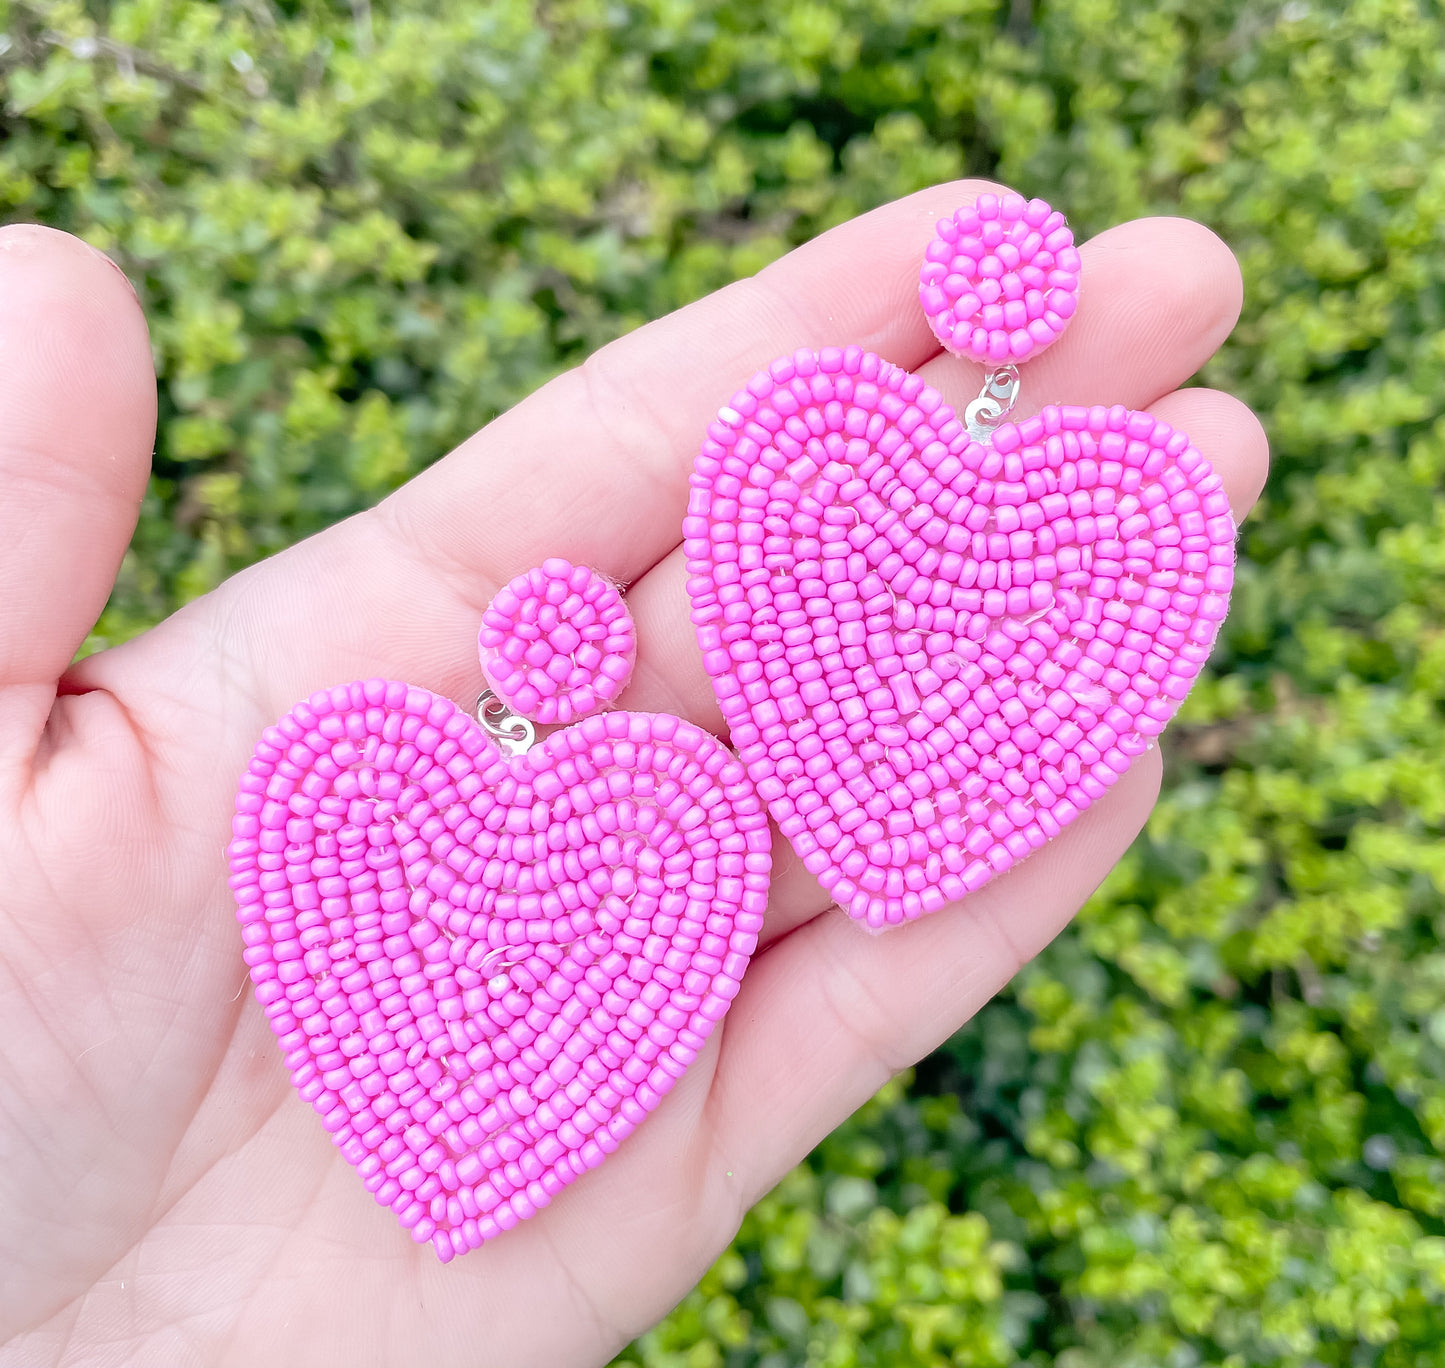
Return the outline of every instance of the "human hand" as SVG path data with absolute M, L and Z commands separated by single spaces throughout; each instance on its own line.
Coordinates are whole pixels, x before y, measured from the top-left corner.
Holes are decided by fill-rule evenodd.
M 937 220 L 985 187 L 969 183 L 927 190 L 832 231 L 759 274 L 614 343 L 504 416 L 378 507 L 237 576 L 135 641 L 69 666 L 103 604 L 135 521 L 153 439 L 154 389 L 143 319 L 117 274 L 76 240 L 37 228 L 0 229 L 0 584 L 0 843 L 5 873 L 0 944 L 0 1340 L 15 1363 L 566 1365 L 600 1363 L 662 1314 L 702 1275 L 752 1203 L 883 1082 L 948 1037 L 1062 927 L 1141 828 L 1160 781 L 1157 749 L 1050 845 L 958 906 L 875 938 L 840 914 L 780 837 L 763 940 L 731 1011 L 683 1080 L 616 1154 L 515 1231 L 444 1267 L 373 1202 L 289 1084 L 264 1017 L 248 992 L 223 855 L 237 782 L 261 730 L 318 687 L 381 674 L 463 701 L 476 695 L 475 627 L 494 590 L 520 569 L 560 555 L 624 581 L 639 634 L 638 669 L 622 705 L 722 726 L 689 623 L 680 530 L 691 458 L 715 410 L 754 371 L 795 348 L 857 342 L 922 375 L 959 409 L 979 390 L 979 369 L 940 352 L 917 305 L 917 262 Z M 1205 389 L 1177 390 L 1230 332 L 1241 296 L 1237 267 L 1219 240 L 1189 222 L 1155 219 L 1119 226 L 1086 245 L 1082 306 L 1067 335 L 1024 372 L 1020 417 L 1048 402 L 1127 403 L 1185 429 L 1221 473 L 1239 518 L 1264 480 L 1265 443 L 1257 421 L 1234 399 Z

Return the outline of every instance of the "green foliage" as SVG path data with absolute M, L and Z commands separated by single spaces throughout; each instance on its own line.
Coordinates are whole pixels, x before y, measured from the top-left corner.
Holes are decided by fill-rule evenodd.
M 1024 1265 L 1020 1246 L 995 1239 L 983 1215 L 951 1213 L 945 1199 L 955 1181 L 945 1145 L 967 1145 L 978 1135 L 951 1096 L 911 1099 L 898 1078 L 820 1148 L 812 1165 L 797 1169 L 747 1216 L 738 1240 L 667 1322 L 649 1334 L 614 1368 L 718 1368 L 737 1360 L 776 1368 L 888 1368 L 896 1364 L 966 1363 L 984 1368 L 1007 1368 L 1015 1362 L 1014 1343 L 1043 1308 L 1035 1292 L 1007 1290 L 1008 1272 Z M 903 1174 L 903 1203 L 881 1201 L 878 1179 Z
M 115 254 L 141 289 L 154 323 L 163 417 L 151 498 L 97 643 L 121 638 L 242 564 L 372 501 L 495 413 L 606 339 L 762 264 L 799 240 L 876 203 L 962 171 L 989 172 L 1062 205 L 1085 234 L 1141 212 L 1182 212 L 1209 223 L 1237 249 L 1247 282 L 1245 319 L 1205 379 L 1239 394 L 1267 418 L 1276 469 L 1260 515 L 1246 530 L 1237 600 L 1214 666 L 1174 728 L 1169 785 L 1147 833 L 1070 931 L 965 1031 L 841 1130 L 749 1216 L 735 1245 L 680 1308 L 618 1361 L 639 1368 L 1026 1364 L 1059 1368 L 1425 1368 L 1445 1361 L 1445 499 L 1445 20 L 1434 0 L 767 0 L 407 0 L 403 2 L 0 0 L 0 213 L 68 227 Z

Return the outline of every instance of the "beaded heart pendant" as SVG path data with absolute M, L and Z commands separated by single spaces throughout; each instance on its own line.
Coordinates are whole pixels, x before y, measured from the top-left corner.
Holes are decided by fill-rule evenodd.
M 535 744 L 525 720 L 483 706 L 479 721 L 445 698 L 401 683 L 370 679 L 314 694 L 264 733 L 241 784 L 228 860 L 255 993 L 278 1038 L 292 1081 L 372 1195 L 445 1262 L 529 1217 L 618 1146 L 683 1074 L 734 997 L 761 928 L 771 868 L 768 819 L 739 760 L 703 730 L 667 715 L 595 713 Z M 480 643 L 494 684 L 557 718 L 617 691 L 632 656 L 632 630 L 615 590 L 585 569 L 554 560 L 504 589 L 486 618 Z
M 944 346 L 996 366 L 962 420 L 923 379 L 856 347 L 798 351 L 756 375 L 711 424 L 695 464 L 684 531 L 693 624 L 733 741 L 770 813 L 809 869 L 847 912 L 877 929 L 935 910 L 979 888 L 1050 839 L 1107 791 L 1169 721 L 1208 656 L 1232 588 L 1235 528 L 1220 478 L 1183 432 L 1124 406 L 1050 406 L 1019 423 L 1002 421 L 1019 387 L 1015 363 L 1053 343 L 1075 310 L 1081 262 L 1063 218 L 1040 201 L 987 196 L 940 224 L 920 277 L 920 300 Z

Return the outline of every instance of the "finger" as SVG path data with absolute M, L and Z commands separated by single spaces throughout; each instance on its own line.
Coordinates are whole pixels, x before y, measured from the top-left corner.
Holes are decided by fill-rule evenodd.
M 99 615 L 135 524 L 148 472 L 155 423 L 155 386 L 146 327 L 137 300 L 117 267 L 75 237 L 31 224 L 0 228 L 0 428 L 0 703 L 0 757 L 28 757 L 54 700 L 57 681 Z
M 1068 331 L 1036 361 L 1025 366 L 1019 417 L 1035 412 L 1046 402 L 1122 403 L 1147 409 L 1197 371 L 1221 344 L 1237 319 L 1240 297 L 1240 271 L 1231 251 L 1210 230 L 1186 220 L 1158 218 L 1123 224 L 1084 244 L 1081 303 Z M 639 664 L 625 705 L 643 710 L 678 711 L 716 729 L 722 725 L 687 619 L 677 608 L 687 603 L 680 551 L 631 589 L 628 600 L 639 625 Z M 959 411 L 978 391 L 983 368 L 948 354 L 937 354 L 917 369 Z M 915 296 L 909 310 L 922 316 Z M 713 413 L 726 399 L 715 396 Z M 695 446 L 706 427 L 696 428 Z
M 954 906 L 881 935 L 870 935 L 840 911 L 818 916 L 755 957 L 727 1019 L 709 1106 L 719 1152 L 739 1175 L 744 1200 L 752 1202 L 891 1076 L 932 1050 L 990 1000 L 1060 930 L 1117 861 L 1142 826 L 1156 797 L 1161 769 L 1157 749 L 1141 757 L 1107 794 L 1040 852 Z
M 1134 221 L 1107 231 L 1082 246 L 1084 289 L 1077 314 L 1061 340 L 1024 368 L 1018 416 L 1034 413 L 1047 402 L 1108 402 L 1149 409 L 1201 367 L 1227 336 L 1237 318 L 1241 296 L 1240 272 L 1233 254 L 1213 232 L 1188 220 L 1160 218 Z M 674 606 L 685 600 L 681 552 L 630 591 L 629 600 L 639 624 L 639 666 L 626 705 L 644 710 L 678 710 L 716 729 L 722 723 L 688 625 L 679 619 Z M 983 368 L 948 354 L 936 354 L 918 370 L 959 411 L 979 390 Z M 1231 440 L 1200 448 L 1238 466 L 1247 485 L 1253 439 L 1240 448 Z M 1198 445 L 1202 438 L 1181 423 Z
M 807 243 L 758 273 L 600 349 L 585 364 L 559 378 L 415 481 L 389 511 L 428 554 L 497 566 L 510 575 L 546 555 L 565 555 L 628 583 L 679 542 L 680 508 L 693 453 L 720 404 L 758 369 L 796 347 L 856 342 L 912 368 L 939 350 L 917 301 L 917 268 L 936 220 L 990 187 L 979 180 L 930 188 L 852 220 Z M 497 509 L 505 515 L 479 524 L 476 509 Z
M 860 340 L 907 365 L 918 365 L 938 348 L 915 300 L 917 261 L 937 218 L 978 193 L 983 182 L 961 182 L 924 191 L 832 230 L 759 273 L 605 347 L 584 366 L 550 383 L 371 512 L 234 579 L 145 637 L 84 664 L 85 681 L 126 695 L 139 721 L 171 724 L 178 704 L 196 706 L 224 718 L 233 737 L 250 735 L 316 688 L 364 674 L 390 673 L 459 699 L 475 688 L 480 675 L 471 646 L 481 610 L 500 583 L 547 556 L 566 556 L 627 583 L 677 545 L 692 454 L 720 402 L 760 367 L 797 346 Z M 185 682 L 186 696 L 152 687 L 157 678 Z

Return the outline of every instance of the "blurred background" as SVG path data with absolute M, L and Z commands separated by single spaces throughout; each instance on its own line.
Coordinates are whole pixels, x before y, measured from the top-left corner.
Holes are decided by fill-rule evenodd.
M 1445 1364 L 1445 710 L 1445 16 L 1435 0 L 264 0 L 0 0 L 0 220 L 36 219 L 81 235 L 123 264 L 151 315 L 162 412 L 154 475 L 133 549 L 90 648 L 123 640 L 241 566 L 374 501 L 547 378 L 609 339 L 758 267 L 838 221 L 934 181 L 985 173 L 1064 208 L 1081 237 L 1141 213 L 1182 213 L 1208 223 L 1236 249 L 1246 278 L 1245 317 L 1203 381 L 1236 392 L 1264 416 L 1275 458 L 1268 493 L 1244 534 L 1235 605 L 1213 665 L 1171 730 L 1166 792 L 1146 833 L 1070 930 L 950 1044 L 885 1090 L 753 1211 L 734 1246 L 671 1317 L 618 1359 L 618 1368 L 1015 1368 L 1424 1368 Z

